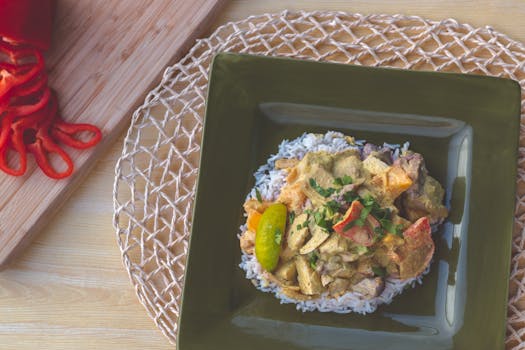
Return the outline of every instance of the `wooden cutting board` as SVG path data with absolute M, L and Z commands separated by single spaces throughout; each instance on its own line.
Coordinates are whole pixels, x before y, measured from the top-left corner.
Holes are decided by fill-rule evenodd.
M 101 128 L 104 136 L 102 142 L 94 149 L 86 151 L 70 151 L 75 164 L 75 172 L 69 179 L 57 181 L 47 178 L 35 165 L 31 156 L 26 175 L 18 178 L 0 173 L 0 268 L 2 268 L 21 251 L 59 209 L 82 179 L 87 176 L 98 158 L 115 140 L 129 123 L 133 110 L 141 104 L 147 92 L 158 82 L 165 67 L 181 57 L 198 36 L 212 23 L 212 18 L 226 0 L 58 0 L 54 28 L 53 44 L 46 57 L 50 78 L 50 85 L 58 92 L 60 108 L 64 119 L 95 124 Z

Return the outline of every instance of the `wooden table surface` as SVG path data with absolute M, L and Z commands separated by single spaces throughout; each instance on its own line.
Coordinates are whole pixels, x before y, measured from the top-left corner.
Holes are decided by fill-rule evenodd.
M 88 178 L 70 198 L 59 213 L 39 235 L 26 252 L 8 269 L 0 273 L 0 349 L 173 349 L 148 316 L 136 297 L 122 264 L 112 225 L 112 191 L 115 162 L 121 151 L 123 135 L 99 162 Z M 295 0 L 235 0 L 225 7 L 212 29 L 228 21 L 241 19 L 249 15 L 284 10 L 338 10 L 363 13 L 398 13 L 416 15 L 437 20 L 452 17 L 475 26 L 488 25 L 525 43 L 525 2 L 518 0 L 331 0 L 324 1 Z

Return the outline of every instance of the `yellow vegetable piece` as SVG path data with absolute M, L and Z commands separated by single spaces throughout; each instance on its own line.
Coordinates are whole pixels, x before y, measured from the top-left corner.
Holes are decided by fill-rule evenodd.
M 251 211 L 248 216 L 247 221 L 247 226 L 249 230 L 255 233 L 256 231 L 257 233 L 257 228 L 259 224 L 262 214 L 256 211 Z
M 281 203 L 276 203 L 269 206 L 264 212 L 261 217 L 256 231 L 255 246 L 255 254 L 257 259 L 263 268 L 268 271 L 274 270 L 278 264 L 281 247 L 281 242 L 284 236 L 287 217 L 287 209 L 285 205 Z
M 394 199 L 409 188 L 413 182 L 403 169 L 397 166 L 391 166 L 386 172 L 383 178 L 383 184 L 385 193 L 389 193 L 390 197 Z

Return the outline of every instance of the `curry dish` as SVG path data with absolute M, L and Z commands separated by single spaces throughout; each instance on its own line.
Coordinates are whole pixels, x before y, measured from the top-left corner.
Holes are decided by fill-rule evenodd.
M 422 155 L 406 150 L 395 156 L 390 148 L 367 144 L 359 149 L 349 149 L 332 153 L 324 151 L 308 152 L 301 158 L 280 158 L 273 163 L 275 169 L 285 171 L 286 178 L 276 199 L 271 201 L 263 199 L 259 192 L 243 204 L 247 220 L 239 240 L 243 254 L 254 255 L 264 270 L 265 278 L 280 287 L 281 292 L 289 298 L 296 300 L 307 300 L 320 297 L 335 298 L 349 292 L 355 293 L 365 300 L 379 296 L 385 287 L 385 279 L 406 280 L 420 276 L 429 266 L 435 250 L 430 228 L 441 223 L 449 213 L 443 204 L 444 190 L 438 181 L 429 175 Z

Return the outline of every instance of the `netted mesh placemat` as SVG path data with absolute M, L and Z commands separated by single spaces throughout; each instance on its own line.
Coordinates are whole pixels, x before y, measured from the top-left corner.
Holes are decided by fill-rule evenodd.
M 166 70 L 159 86 L 149 93 L 143 105 L 135 112 L 124 143 L 122 155 L 117 163 L 114 191 L 114 223 L 123 260 L 140 300 L 154 321 L 171 342 L 175 344 L 181 294 L 198 164 L 209 67 L 214 54 L 224 51 L 376 66 L 397 67 L 408 69 L 458 72 L 506 77 L 518 80 L 523 88 L 525 81 L 525 47 L 488 27 L 476 28 L 449 19 L 437 22 L 415 17 L 396 15 L 364 15 L 335 12 L 286 12 L 256 16 L 220 27 L 208 38 L 198 41 L 185 58 Z M 525 252 L 525 162 L 525 129 L 522 123 L 521 132 L 517 203 L 508 313 L 507 349 L 525 349 Z M 522 102 L 522 122 L 525 116 Z

